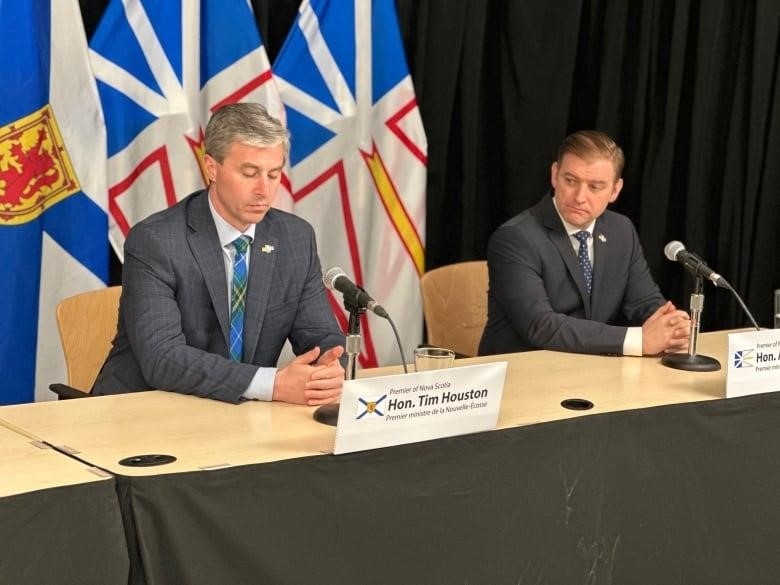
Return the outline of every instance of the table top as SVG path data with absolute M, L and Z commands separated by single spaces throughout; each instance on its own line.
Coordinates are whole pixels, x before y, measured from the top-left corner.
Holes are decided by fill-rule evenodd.
M 662 365 L 660 357 L 604 356 L 548 351 L 535 351 L 513 354 L 460 359 L 455 362 L 456 366 L 504 361 L 508 363 L 507 374 L 497 428 L 505 428 L 592 414 L 670 404 L 725 398 L 728 339 L 728 331 L 700 334 L 696 354 L 715 358 L 721 363 L 721 369 L 714 372 L 692 372 L 675 369 Z M 591 410 L 575 411 L 561 407 L 561 401 L 572 398 L 586 399 L 594 404 Z M 357 377 L 402 373 L 401 365 L 360 371 Z
M 96 475 L 88 465 L 75 460 L 44 445 L 36 445 L 35 441 L 24 433 L 5 426 L 0 426 L 0 490 L 0 497 L 4 497 L 49 488 L 80 484 L 104 480 L 109 476 Z
M 336 428 L 313 421 L 314 408 L 280 403 L 248 402 L 236 405 L 163 391 L 139 393 L 0 407 L 0 425 L 13 426 L 52 444 L 78 452 L 80 457 L 114 473 L 125 475 L 152 475 L 267 462 L 332 452 Z M 666 367 L 655 357 L 613 357 L 539 351 L 458 360 L 455 365 L 468 365 L 507 360 L 508 368 L 498 427 L 505 428 L 584 415 L 667 404 L 725 398 L 725 372 L 728 340 L 726 332 L 713 332 L 699 336 L 698 353 L 719 359 L 723 368 L 716 372 L 687 372 Z M 177 460 L 162 466 L 127 467 L 118 462 L 125 458 L 150 454 L 173 455 Z M 561 407 L 561 401 L 568 398 L 581 398 L 593 402 L 594 408 L 584 411 L 569 410 Z M 360 371 L 357 377 L 364 377 L 402 373 L 401 365 Z
M 0 408 L 0 424 L 12 424 L 50 442 L 116 474 L 129 475 L 152 475 L 264 462 L 331 452 L 336 430 L 316 422 L 311 418 L 314 408 L 280 403 L 248 402 L 237 405 L 164 391 L 145 392 L 12 406 Z M 128 467 L 118 463 L 125 458 L 151 454 L 176 456 L 176 461 L 162 466 Z

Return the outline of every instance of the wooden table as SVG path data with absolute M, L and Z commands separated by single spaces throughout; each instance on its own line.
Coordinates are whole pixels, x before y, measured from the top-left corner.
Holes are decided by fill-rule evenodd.
M 221 468 L 226 466 L 252 464 L 324 453 L 333 449 L 334 429 L 312 421 L 312 408 L 276 403 L 249 402 L 237 405 L 162 391 L 154 391 L 65 401 L 18 405 L 0 408 L 0 421 L 26 429 L 33 437 L 43 439 L 102 468 L 118 474 L 138 476 Z M 177 458 L 174 463 L 152 467 L 128 467 L 118 463 L 125 458 L 146 454 L 170 454 Z
M 509 362 L 498 430 L 334 457 L 321 455 L 331 451 L 336 430 L 312 420 L 314 408 L 273 403 L 228 404 L 160 391 L 0 408 L 0 424 L 11 425 L 115 473 L 130 557 L 130 583 L 194 583 L 338 583 L 350 585 L 552 582 L 680 582 L 711 585 L 780 581 L 780 501 L 780 473 L 774 447 L 780 440 L 780 397 L 774 394 L 731 400 L 725 398 L 725 372 L 685 372 L 664 367 L 658 358 L 602 357 L 541 351 L 461 360 L 464 365 L 500 360 Z M 709 333 L 700 337 L 699 353 L 717 358 L 726 367 L 726 333 Z M 119 460 L 142 454 L 171 454 L 177 461 L 157 467 L 125 467 Z M 567 410 L 559 403 L 570 397 L 593 401 L 591 411 Z M 360 377 L 400 373 L 398 366 L 359 372 Z
M 279 403 L 246 402 L 238 406 L 169 392 L 154 391 L 76 400 L 7 406 L 0 408 L 0 422 L 25 430 L 32 437 L 49 442 L 113 473 L 137 476 L 200 470 L 268 462 L 332 452 L 336 430 L 312 420 L 313 408 Z M 522 353 L 457 360 L 457 366 L 505 360 L 509 363 L 498 427 L 505 428 L 584 415 L 666 404 L 725 398 L 725 371 L 706 373 L 675 370 L 661 365 L 660 358 L 612 357 L 581 355 L 547 351 Z M 701 335 L 699 352 L 715 357 L 725 364 L 727 343 L 725 334 L 720 332 Z M 177 457 L 175 462 L 160 466 L 128 467 L 118 463 L 125 458 L 148 454 L 167 454 Z M 594 403 L 594 409 L 580 412 L 563 408 L 560 401 L 569 398 L 584 398 Z M 359 377 L 403 373 L 400 365 L 360 371 Z
M 662 366 L 660 357 L 599 356 L 547 351 L 536 351 L 456 360 L 455 366 L 504 361 L 509 363 L 497 428 L 506 428 L 579 416 L 661 405 L 725 398 L 728 339 L 727 332 L 710 332 L 700 335 L 697 353 L 715 358 L 721 363 L 721 370 L 713 372 L 689 372 Z M 560 402 L 571 398 L 579 398 L 591 401 L 594 405 L 593 409 L 580 411 L 563 408 Z M 400 365 L 361 371 L 357 377 L 402 373 Z
M 89 465 L 75 460 L 44 445 L 37 444 L 21 430 L 4 427 L 0 428 L 0 583 L 16 584 L 29 583 L 87 584 L 104 585 L 127 583 L 129 566 L 125 537 L 113 477 L 100 471 L 97 475 Z
M 0 426 L 0 498 L 50 488 L 82 484 L 92 482 L 105 481 L 111 476 L 84 463 L 76 461 L 37 441 L 20 430 Z

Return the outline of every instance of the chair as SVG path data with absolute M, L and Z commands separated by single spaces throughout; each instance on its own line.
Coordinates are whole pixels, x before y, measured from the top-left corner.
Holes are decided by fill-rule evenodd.
M 451 349 L 464 356 L 477 356 L 479 342 L 487 319 L 487 305 L 488 273 L 486 261 L 467 261 L 437 268 L 424 273 L 420 280 L 428 344 Z
M 56 308 L 56 318 L 64 353 L 67 370 L 68 385 L 58 384 L 51 384 L 49 388 L 61 398 L 79 398 L 88 396 L 108 353 L 117 330 L 119 301 L 122 286 L 114 286 L 72 296 L 61 301 Z

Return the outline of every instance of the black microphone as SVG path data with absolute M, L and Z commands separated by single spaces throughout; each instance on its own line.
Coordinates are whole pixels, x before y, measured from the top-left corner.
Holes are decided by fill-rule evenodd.
M 342 268 L 338 267 L 332 267 L 326 271 L 323 280 L 325 286 L 331 290 L 337 291 L 342 293 L 346 303 L 350 304 L 358 308 L 363 308 L 371 311 L 382 318 L 389 319 L 387 311 L 379 304 L 364 290 L 351 281 L 346 275 Z
M 671 241 L 664 247 L 664 252 L 667 259 L 681 263 L 693 274 L 702 277 L 711 281 L 717 286 L 729 289 L 731 288 L 729 284 L 723 277 L 707 266 L 705 262 L 695 254 L 686 250 L 684 245 L 678 241 Z

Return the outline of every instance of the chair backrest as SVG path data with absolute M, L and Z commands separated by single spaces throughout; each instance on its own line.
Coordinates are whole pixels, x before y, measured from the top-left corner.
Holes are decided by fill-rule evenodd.
M 62 300 L 57 306 L 56 318 L 65 357 L 69 385 L 88 394 L 109 352 L 118 324 L 118 309 L 122 286 L 114 286 L 79 294 Z
M 487 319 L 487 305 L 488 273 L 486 261 L 467 261 L 437 268 L 424 273 L 420 279 L 424 314 L 427 332 L 427 342 L 432 345 L 448 348 L 467 356 L 477 356 L 478 345 Z

